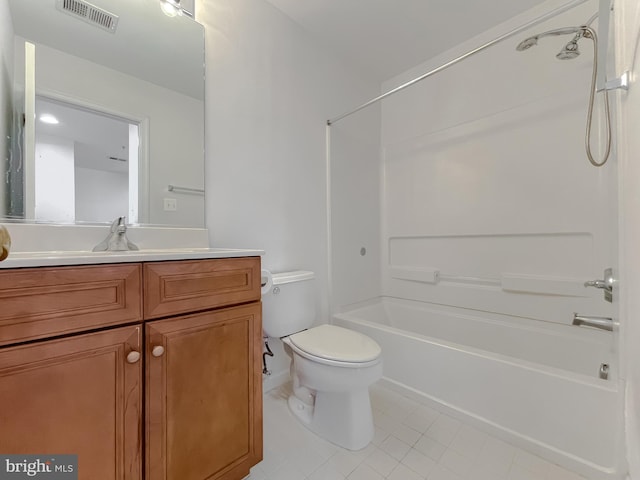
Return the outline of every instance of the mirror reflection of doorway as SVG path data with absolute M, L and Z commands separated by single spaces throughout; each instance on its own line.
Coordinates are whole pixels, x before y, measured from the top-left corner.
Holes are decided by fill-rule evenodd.
M 35 107 L 35 219 L 67 223 L 80 222 L 108 222 L 119 216 L 127 216 L 128 223 L 138 223 L 138 182 L 137 177 L 139 138 L 138 125 L 128 120 L 74 105 L 37 96 Z

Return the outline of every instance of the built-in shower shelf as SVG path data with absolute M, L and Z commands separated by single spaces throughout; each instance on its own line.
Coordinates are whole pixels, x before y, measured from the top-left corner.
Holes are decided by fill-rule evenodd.
M 589 292 L 584 288 L 584 280 L 575 278 L 552 277 L 532 275 L 514 274 L 502 274 L 501 279 L 501 284 L 502 290 L 511 292 L 522 293 L 532 293 L 554 295 L 564 296 L 583 297 L 589 296 Z
M 589 291 L 584 288 L 584 279 L 522 274 L 513 274 L 507 273 L 501 274 L 499 278 L 485 278 L 474 276 L 447 274 L 435 268 L 413 267 L 389 267 L 389 274 L 392 279 L 436 285 L 441 282 L 485 285 L 492 285 L 506 292 L 579 297 L 589 297 Z
M 438 283 L 439 277 L 439 270 L 428 268 L 406 267 L 390 267 L 389 272 L 391 277 L 395 279 L 411 281 L 423 283 L 435 284 Z

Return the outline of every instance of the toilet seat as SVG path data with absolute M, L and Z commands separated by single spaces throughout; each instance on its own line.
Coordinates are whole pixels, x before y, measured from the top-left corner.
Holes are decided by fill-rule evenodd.
M 324 364 L 345 367 L 360 368 L 377 364 L 380 360 L 381 348 L 375 341 L 367 336 L 355 331 L 332 325 L 323 325 L 297 333 L 286 338 L 288 344 L 300 355 L 314 361 Z

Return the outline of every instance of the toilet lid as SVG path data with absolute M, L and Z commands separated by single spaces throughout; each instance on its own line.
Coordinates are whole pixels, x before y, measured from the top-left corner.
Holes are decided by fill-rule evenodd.
M 325 359 L 358 363 L 372 361 L 379 357 L 381 353 L 381 348 L 374 340 L 358 332 L 333 325 L 322 325 L 289 336 L 290 341 L 297 347 L 308 354 Z

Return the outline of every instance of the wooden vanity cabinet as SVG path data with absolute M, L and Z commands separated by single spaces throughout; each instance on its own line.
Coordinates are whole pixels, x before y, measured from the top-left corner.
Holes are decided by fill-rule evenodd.
M 248 475 L 250 467 L 262 460 L 262 374 L 261 370 L 262 338 L 260 291 L 260 263 L 257 257 L 230 259 L 150 263 L 144 265 L 144 318 L 169 317 L 146 323 L 147 354 L 146 373 L 146 480 L 239 480 Z
M 0 349 L 0 452 L 4 454 L 77 454 L 79 478 L 89 480 L 140 479 L 141 475 L 142 360 L 131 362 L 126 359 L 131 352 L 140 352 L 142 345 L 142 325 L 124 327 L 59 339 Z
M 0 350 L 0 453 L 47 454 L 78 453 L 80 480 L 239 480 L 249 474 L 249 468 L 262 460 L 262 418 L 260 257 L 241 258 L 33 269 L 0 270 L 0 286 L 9 285 L 14 274 L 24 288 L 0 299 L 13 307 L 9 313 L 0 311 Z M 64 337 L 42 338 L 51 332 L 61 333 Z M 65 279 L 64 285 L 56 286 L 55 278 Z M 38 296 L 36 292 L 49 292 L 52 296 Z M 63 298 L 57 310 L 53 300 Z M 9 333 L 21 333 L 13 340 Z M 80 291 L 83 299 L 74 297 Z

